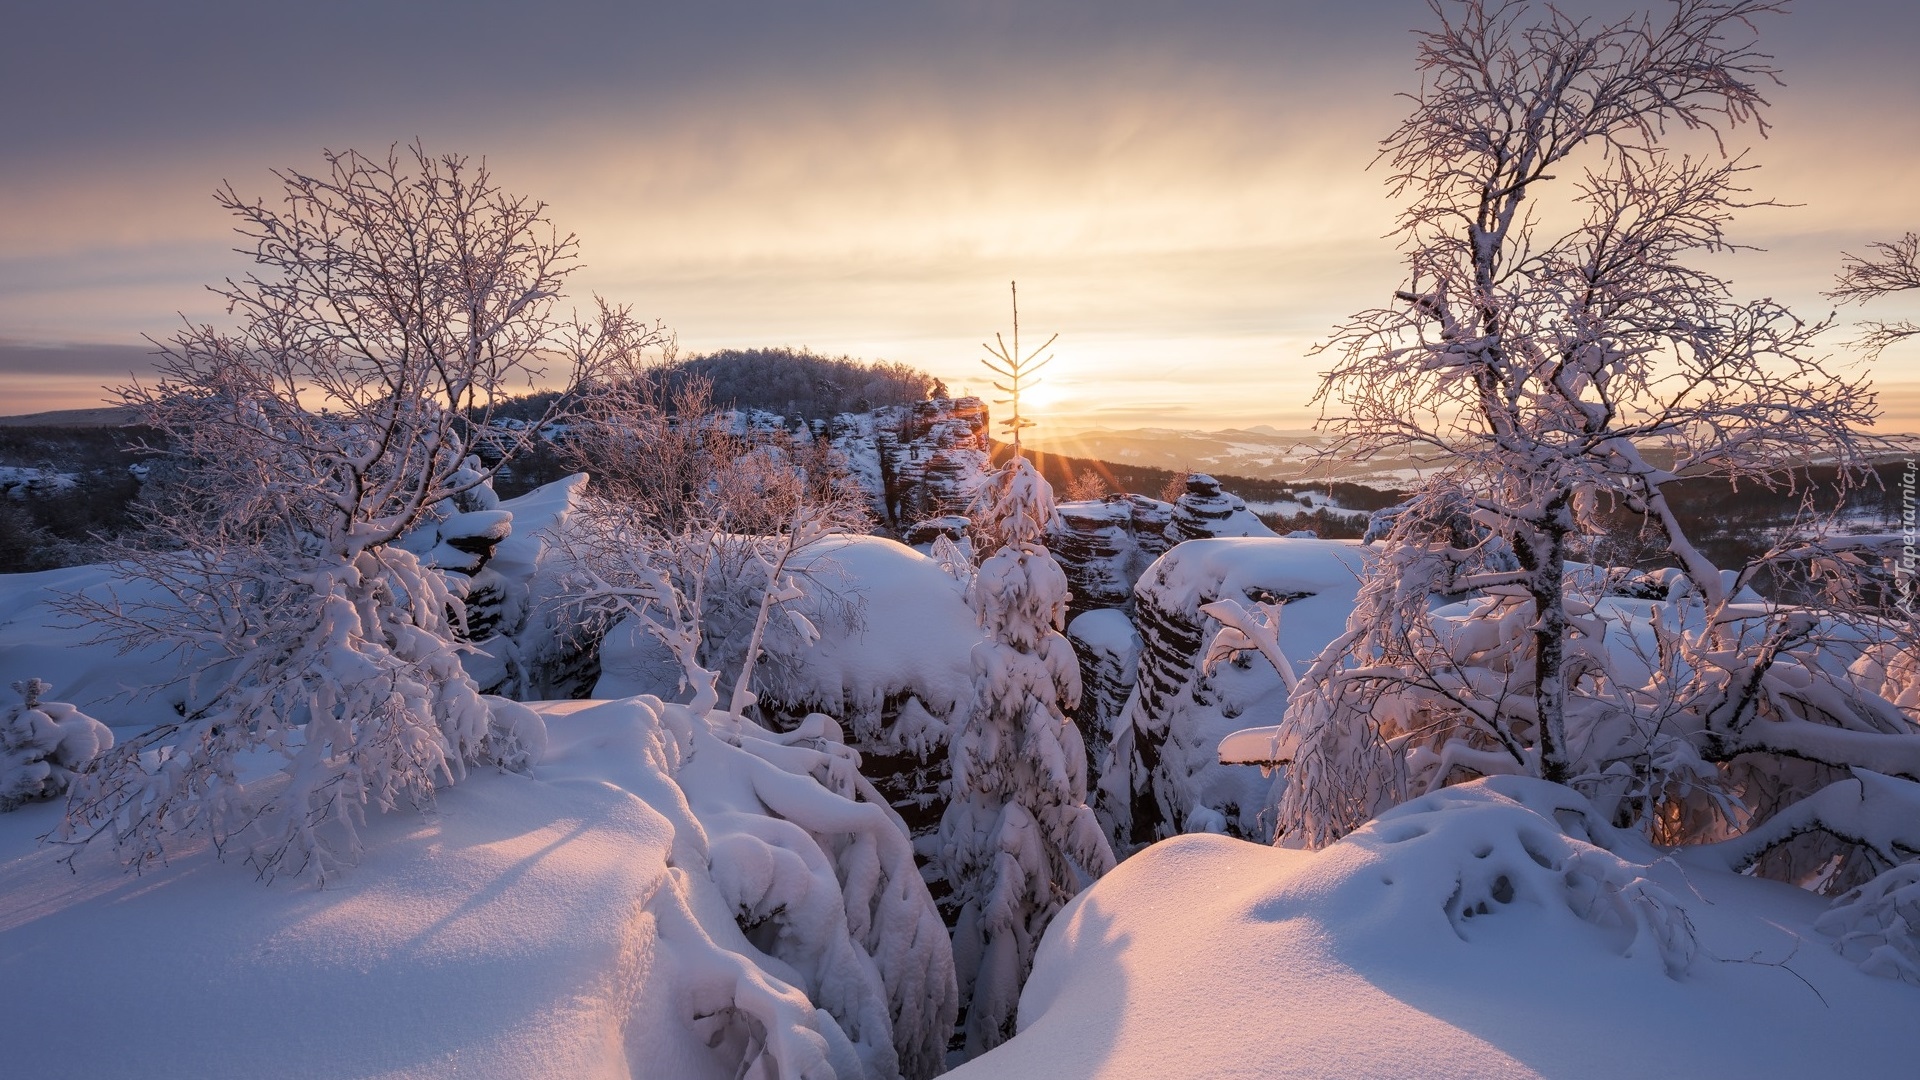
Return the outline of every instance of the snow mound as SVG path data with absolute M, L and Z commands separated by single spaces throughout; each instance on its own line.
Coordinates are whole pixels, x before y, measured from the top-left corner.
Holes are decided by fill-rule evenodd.
M 630 701 L 545 703 L 515 721 L 533 752 L 535 720 L 547 732 L 547 755 L 534 776 L 488 772 L 440 793 L 431 812 L 387 814 L 368 822 L 364 858 L 325 889 L 257 885 L 244 865 L 192 850 L 134 876 L 103 851 L 81 851 L 70 870 L 35 840 L 59 824 L 59 806 L 37 804 L 0 818 L 0 984 L 34 991 L 10 995 L 0 1021 L 9 1074 L 54 1076 L 261 1077 L 739 1078 L 920 1077 L 937 1071 L 956 1004 L 950 949 L 899 822 L 862 789 L 853 758 L 824 718 L 777 737 L 641 697 Z
M 819 631 L 811 642 L 797 635 L 768 635 L 767 655 L 756 668 L 753 688 L 763 706 L 794 716 L 816 711 L 843 718 L 853 741 L 862 747 L 909 751 L 924 755 L 945 744 L 949 732 L 962 721 L 973 700 L 972 650 L 982 634 L 961 586 L 935 561 L 897 542 L 875 536 L 829 536 L 794 558 L 794 569 L 805 575 L 809 595 L 790 605 Z M 601 675 L 594 696 L 608 699 L 637 693 L 675 694 L 679 672 L 671 657 L 630 620 L 611 628 L 601 646 Z
M 1824 907 L 1820 898 L 1780 883 L 1682 867 L 1607 830 L 1580 795 L 1539 781 L 1498 778 L 1459 786 L 1407 804 L 1318 853 L 1282 850 L 1218 836 L 1186 835 L 1152 846 L 1127 861 L 1064 909 L 1044 940 L 1021 1002 L 1021 1034 L 951 1074 L 956 1080 L 1152 1076 L 1213 1077 L 1523 1077 L 1911 1075 L 1911 1024 L 1920 1011 L 1920 989 L 1870 976 L 1830 950 L 1812 927 Z

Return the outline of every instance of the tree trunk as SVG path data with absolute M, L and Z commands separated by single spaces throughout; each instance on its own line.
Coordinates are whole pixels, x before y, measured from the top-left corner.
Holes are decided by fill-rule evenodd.
M 1564 676 L 1568 620 L 1565 603 L 1564 567 L 1570 522 L 1565 521 L 1566 497 L 1562 496 L 1549 505 L 1547 523 L 1537 532 L 1530 531 L 1520 546 L 1529 575 L 1528 588 L 1535 605 L 1536 619 L 1533 633 L 1535 649 L 1535 699 L 1538 722 L 1536 737 L 1539 775 L 1550 782 L 1565 783 L 1572 776 L 1564 723 L 1567 689 Z

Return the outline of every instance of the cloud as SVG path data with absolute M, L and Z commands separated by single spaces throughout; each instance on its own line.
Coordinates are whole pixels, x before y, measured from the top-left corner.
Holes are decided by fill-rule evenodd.
M 190 320 L 223 321 L 203 285 L 246 269 L 208 192 L 224 178 L 243 193 L 271 195 L 270 167 L 318 167 L 321 146 L 375 148 L 421 136 L 430 148 L 486 155 L 507 188 L 548 200 L 556 223 L 581 235 L 586 266 L 571 284 L 663 319 L 689 349 L 784 344 L 920 364 L 956 384 L 974 376 L 980 341 L 1007 327 L 1006 281 L 1020 279 L 1026 326 L 1062 335 L 1054 398 L 1060 411 L 1191 409 L 1209 425 L 1298 419 L 1319 365 L 1307 351 L 1347 314 L 1380 302 L 1401 277 L 1381 173 L 1366 168 L 1416 83 L 1409 30 L 1431 19 L 1420 0 L 1337 5 L 1299 0 L 881 2 L 738 0 L 707 4 L 554 3 L 534 18 L 503 0 L 474 0 L 461 19 L 368 0 L 309 5 L 153 7 L 126 2 L 26 6 L 0 41 L 1 185 L 0 336 L 20 340 L 131 341 Z M 1920 149 L 1920 86 L 1890 59 L 1920 30 L 1920 6 L 1835 0 L 1814 13 L 1764 22 L 1761 39 L 1789 71 L 1755 188 L 1808 208 L 1752 212 L 1735 234 L 1774 250 L 1737 255 L 1727 269 L 1740 295 L 1773 294 L 1815 314 L 1840 250 L 1920 223 L 1920 194 L 1907 182 Z M 9 389 L 27 368 L 0 366 Z
M 154 369 L 153 347 L 104 344 L 40 345 L 0 340 L 0 377 L 9 377 L 9 391 L 16 385 L 11 381 L 13 377 L 28 377 L 47 380 L 116 380 L 123 383 L 129 378 L 150 375 Z

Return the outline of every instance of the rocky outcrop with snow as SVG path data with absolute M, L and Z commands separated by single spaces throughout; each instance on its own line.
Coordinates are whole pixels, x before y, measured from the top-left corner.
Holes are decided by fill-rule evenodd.
M 1072 617 L 1097 608 L 1131 608 L 1133 587 L 1148 565 L 1171 545 L 1165 532 L 1174 512 L 1174 506 L 1139 495 L 1121 494 L 1098 500 L 1057 503 L 1056 515 L 1046 537 L 1047 546 L 1066 575 L 1073 595 L 1069 611 Z
M 1166 535 L 1172 544 L 1197 539 L 1228 537 L 1271 537 L 1277 535 L 1256 517 L 1239 497 L 1225 491 L 1213 476 L 1196 473 L 1187 477 L 1185 490 L 1175 503 Z
M 877 521 L 899 536 L 922 520 L 965 512 L 983 481 L 989 464 L 988 409 L 980 399 L 971 396 L 953 399 L 943 397 L 876 410 L 866 414 L 841 414 L 826 426 L 826 436 L 847 461 L 853 476 L 869 494 Z
M 1215 750 L 1221 738 L 1239 728 L 1279 722 L 1287 697 L 1277 672 L 1264 659 L 1248 654 L 1208 675 L 1201 670 L 1207 646 L 1220 627 L 1200 609 L 1220 599 L 1282 603 L 1281 646 L 1297 662 L 1309 659 L 1343 630 L 1356 594 L 1363 549 L 1353 542 L 1270 537 L 1196 540 L 1177 545 L 1155 562 L 1135 588 L 1136 624 L 1142 643 L 1137 679 L 1113 735 L 1111 758 L 1102 764 L 1100 811 L 1121 840 L 1137 844 L 1184 831 L 1222 831 L 1258 837 L 1266 827 L 1259 819 L 1271 800 L 1270 784 L 1253 768 L 1219 765 Z
M 1068 713 L 1080 728 L 1090 762 L 1090 782 L 1097 786 L 1101 769 L 1111 757 L 1110 746 L 1116 724 L 1136 683 L 1143 642 L 1124 612 L 1109 607 L 1084 612 L 1069 623 L 1066 634 L 1079 660 L 1083 691 L 1078 707 Z
M 960 583 L 934 560 L 895 541 L 870 536 L 838 536 L 817 543 L 799 556 L 794 566 L 809 593 L 792 607 L 819 632 L 811 641 L 800 635 L 768 634 L 766 656 L 756 665 L 752 688 L 769 722 L 788 725 L 815 711 L 839 718 L 863 760 L 863 769 L 918 836 L 930 833 L 943 813 L 947 735 L 963 721 L 973 702 L 972 649 L 983 636 Z M 594 697 L 616 698 L 638 693 L 678 694 L 679 668 L 661 646 L 629 621 L 611 628 L 600 648 L 600 669 Z

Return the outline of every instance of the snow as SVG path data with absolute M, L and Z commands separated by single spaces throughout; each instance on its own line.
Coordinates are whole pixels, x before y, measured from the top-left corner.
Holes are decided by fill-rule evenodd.
M 1082 614 L 1071 622 L 1067 633 L 1071 639 L 1106 656 L 1119 657 L 1137 654 L 1140 644 L 1138 635 L 1124 613 L 1114 609 L 1097 609 Z
M 0 984 L 14 989 L 0 1018 L 6 1075 L 205 1077 L 671 1077 L 928 1075 L 941 1059 L 959 993 L 947 937 L 912 861 L 904 826 L 862 778 L 833 721 L 814 716 L 785 736 L 643 697 L 614 702 L 486 703 L 525 776 L 481 767 L 422 810 L 370 816 L 359 861 L 318 888 L 259 882 L 237 853 L 220 862 L 203 842 L 133 875 L 100 849 L 76 856 L 35 843 L 61 823 L 57 801 L 0 814 Z M 1058 911 L 1019 1002 L 1019 1034 L 955 1077 L 1321 1077 L 1908 1076 L 1920 1003 L 1920 874 L 1907 862 L 1828 904 L 1813 894 L 1736 873 L 1739 850 L 1723 843 L 1673 858 L 1605 825 L 1608 815 L 1564 788 L 1503 776 L 1409 801 L 1319 853 L 1279 850 L 1220 836 L 1183 836 L 1145 848 Z M 857 737 L 938 745 L 976 709 L 973 660 L 983 634 L 960 581 L 937 561 L 884 538 L 835 537 L 805 555 L 820 596 L 799 606 L 821 637 L 763 662 L 769 698 L 839 715 Z M 68 765 L 114 740 L 86 717 L 128 730 L 171 715 L 183 687 L 143 702 L 116 694 L 174 678 L 179 661 L 152 650 L 119 658 L 53 609 L 61 593 L 133 588 L 98 566 L 0 577 L 0 681 L 44 677 L 58 698 L 0 721 L 0 748 Z M 1344 629 L 1365 550 L 1351 542 L 1216 538 L 1179 545 L 1141 581 L 1141 607 L 1196 624 L 1201 647 L 1170 658 L 1194 672 L 1218 625 L 1201 608 L 1228 599 L 1280 618 L 1277 646 L 1299 664 Z M 1226 733 L 1277 718 L 1287 695 L 1271 665 L 1255 657 L 1174 689 L 1152 718 L 1170 726 L 1162 760 L 1180 828 L 1252 827 L 1269 791 L 1258 771 L 1212 760 Z M 505 536 L 487 567 L 517 625 L 541 606 L 544 526 L 564 516 L 581 482 L 575 477 L 506 504 L 464 512 L 440 532 Z M 1652 650 L 1652 623 L 1671 602 L 1609 596 L 1594 605 L 1622 662 Z M 1102 609 L 1075 620 L 1073 639 L 1112 659 L 1140 648 L 1123 613 Z M 1866 775 L 1813 809 L 1836 821 L 1883 787 L 1913 806 L 1913 781 Z M 1912 690 L 1913 673 L 1871 647 L 1829 658 Z M 1880 815 L 1877 846 L 1893 858 L 1913 848 L 1913 817 Z M 1272 757 L 1272 729 L 1250 729 L 1219 748 L 1222 756 Z M 1452 635 L 1489 629 L 1472 600 L 1434 613 Z M 602 693 L 644 688 L 612 646 Z M 517 646 L 533 654 L 553 628 L 539 624 Z
M 1319 853 L 1277 849 L 1220 836 L 1177 836 L 1138 853 L 1067 907 L 1049 932 L 1021 1002 L 1021 1032 L 1012 1041 L 949 1074 L 956 1080 L 1177 1076 L 1185 1078 L 1514 1078 L 1910 1076 L 1920 988 L 1866 975 L 1834 953 L 1812 924 L 1825 908 L 1818 897 L 1778 883 L 1679 866 L 1607 833 L 1570 790 L 1505 777 L 1451 788 L 1396 809 Z M 1668 926 L 1640 896 L 1656 897 L 1690 921 L 1698 953 L 1676 978 L 1657 941 Z M 1463 918 L 1455 893 L 1492 884 L 1486 915 Z M 1619 883 L 1591 891 L 1598 867 Z M 1580 883 L 1604 901 L 1582 910 Z
M 811 645 L 779 639 L 769 641 L 771 656 L 758 667 L 755 689 L 763 699 L 787 711 L 817 710 L 838 717 L 861 745 L 892 745 L 923 749 L 945 740 L 945 732 L 962 718 L 974 699 L 971 651 L 982 635 L 961 585 L 934 560 L 893 540 L 869 536 L 835 536 L 812 545 L 795 560 L 813 594 L 794 605 L 821 633 Z M 608 698 L 673 689 L 678 669 L 629 621 L 612 628 L 601 648 L 602 674 L 594 696 Z M 904 727 L 888 727 L 889 713 L 911 718 Z
M 260 885 L 238 860 L 218 861 L 204 847 L 132 875 L 101 850 L 83 850 L 70 870 L 35 839 L 58 825 L 60 807 L 42 803 L 0 817 L 0 984 L 20 989 L 0 1015 L 8 1072 L 21 1075 L 187 1077 L 733 1077 L 772 1066 L 782 1077 L 879 1077 L 926 1074 L 953 1019 L 951 957 L 897 821 L 883 807 L 836 794 L 792 768 L 819 760 L 833 733 L 819 726 L 790 742 L 706 727 L 680 707 L 636 699 L 539 705 L 551 745 L 535 776 L 487 772 L 440 793 L 431 812 L 386 814 L 369 822 L 363 860 L 323 889 Z M 810 849 L 814 868 L 765 880 L 808 921 L 769 915 L 769 932 L 750 943 L 736 922 L 748 852 L 804 858 Z M 825 852 L 807 831 L 836 840 L 847 878 L 846 909 Z M 890 1008 L 904 1050 L 898 1059 L 887 1027 Z
M 44 468 L 0 465 L 0 493 L 17 500 L 25 499 L 30 496 L 44 496 L 69 491 L 78 485 L 78 475 Z
M 1331 515 L 1351 519 L 1363 519 L 1369 516 L 1369 511 L 1347 509 L 1326 495 L 1308 494 L 1305 501 L 1297 499 L 1286 499 L 1267 501 L 1251 501 L 1246 503 L 1247 509 L 1257 515 L 1277 516 L 1287 518 L 1324 511 Z
M 1222 664 L 1210 674 L 1201 670 L 1206 648 L 1220 626 L 1200 608 L 1217 600 L 1284 599 L 1278 645 L 1298 667 L 1342 633 L 1352 610 L 1365 550 L 1356 542 L 1268 537 L 1192 540 L 1172 548 L 1150 568 L 1137 587 L 1143 636 L 1148 639 L 1138 682 L 1115 740 L 1115 754 L 1127 754 L 1141 737 L 1165 738 L 1150 783 L 1167 819 L 1166 831 L 1230 830 L 1256 836 L 1272 826 L 1262 815 L 1272 803 L 1272 784 L 1254 768 L 1221 764 L 1216 752 L 1221 740 L 1241 728 L 1278 722 L 1286 708 L 1288 692 L 1271 664 L 1253 654 L 1243 663 Z M 1108 767 L 1100 778 L 1108 808 L 1122 805 L 1125 770 Z M 1184 639 L 1187 628 L 1195 630 L 1191 650 Z
M 157 646 L 122 655 L 112 645 L 96 642 L 98 629 L 60 613 L 61 598 L 79 593 L 100 600 L 114 594 L 132 603 L 155 599 L 152 586 L 125 578 L 109 565 L 93 564 L 26 574 L 0 575 L 0 685 L 29 677 L 50 682 L 57 697 L 114 728 L 146 727 L 170 715 L 187 700 L 187 688 L 179 682 L 184 667 L 181 658 Z M 585 478 L 576 474 L 499 504 L 499 512 L 510 512 L 512 531 L 497 547 L 475 584 L 490 582 L 502 591 L 507 624 L 516 626 L 541 609 L 550 585 L 535 574 L 551 540 L 544 530 L 564 514 Z M 499 681 L 503 658 L 470 655 L 464 659 L 484 687 Z M 551 627 L 539 627 L 522 636 L 517 648 L 531 660 L 550 645 Z M 161 688 L 150 697 L 141 692 L 148 687 Z
M 147 726 L 186 698 L 184 687 L 174 686 L 183 667 L 179 658 L 156 646 L 121 655 L 112 646 L 94 643 L 98 629 L 62 615 L 56 606 L 64 595 L 82 593 L 102 599 L 112 593 L 131 599 L 152 597 L 152 587 L 130 583 L 105 565 L 86 565 L 28 574 L 0 575 L 0 683 L 38 677 L 52 684 L 57 697 L 112 727 Z M 145 686 L 170 687 L 152 699 L 137 694 Z
M 52 688 L 39 679 L 15 681 L 12 688 L 22 696 L 21 703 L 0 716 L 0 812 L 11 811 L 24 802 L 55 798 L 68 790 L 75 774 L 83 770 L 116 742 L 110 728 L 66 703 L 42 700 L 41 695 Z
M 134 876 L 98 851 L 77 858 L 72 875 L 32 839 L 58 823 L 58 805 L 36 806 L 0 818 L 0 979 L 37 992 L 12 995 L 0 1025 L 11 1068 L 24 1075 L 191 1077 L 331 1076 L 438 1077 L 624 1076 L 626 1016 L 663 1015 L 671 1004 L 656 979 L 672 967 L 652 936 L 649 900 L 667 886 L 672 829 L 662 815 L 628 790 L 584 777 L 568 779 L 564 751 L 552 777 L 537 781 L 513 774 L 481 775 L 442 794 L 430 815 L 389 815 L 370 824 L 363 861 L 339 885 L 325 890 L 260 886 L 239 862 L 218 862 L 203 848 Z M 660 1022 L 645 1051 L 676 1075 L 697 1076 L 698 1041 Z

